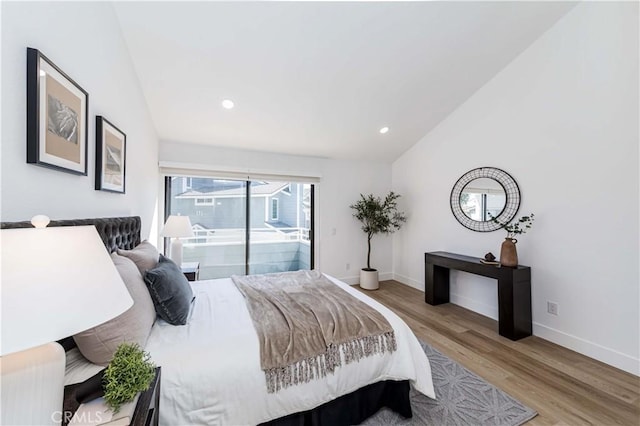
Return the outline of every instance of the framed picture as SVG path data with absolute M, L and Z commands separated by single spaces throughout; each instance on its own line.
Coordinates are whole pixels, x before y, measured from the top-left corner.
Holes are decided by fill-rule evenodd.
M 96 166 L 95 189 L 100 190 L 121 193 L 125 193 L 126 149 L 126 135 L 114 125 L 102 116 L 96 116 Z
M 75 82 L 37 49 L 27 48 L 27 163 L 34 164 L 74 174 L 87 175 L 88 120 L 88 94 Z

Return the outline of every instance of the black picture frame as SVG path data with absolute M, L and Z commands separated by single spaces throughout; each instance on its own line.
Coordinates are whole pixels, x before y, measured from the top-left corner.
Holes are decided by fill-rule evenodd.
M 78 175 L 88 175 L 88 124 L 89 96 L 86 91 L 37 49 L 27 47 L 27 163 Z
M 95 189 L 103 191 L 125 194 L 126 189 L 126 134 L 108 120 L 102 116 L 96 116 L 96 140 Z

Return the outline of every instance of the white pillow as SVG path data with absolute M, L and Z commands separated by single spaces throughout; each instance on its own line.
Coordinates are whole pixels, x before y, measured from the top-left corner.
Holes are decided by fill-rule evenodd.
M 145 240 L 131 250 L 126 250 L 118 249 L 117 254 L 128 258 L 132 260 L 138 268 L 141 274 L 144 276 L 145 272 L 156 267 L 159 261 L 159 253 L 154 245 Z

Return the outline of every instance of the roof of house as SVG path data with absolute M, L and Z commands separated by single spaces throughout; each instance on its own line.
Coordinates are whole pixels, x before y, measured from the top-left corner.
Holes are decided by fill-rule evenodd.
M 232 197 L 245 196 L 246 190 L 244 186 L 235 188 L 214 190 L 207 192 L 203 192 L 192 190 L 176 195 L 179 198 L 188 198 L 211 197 Z M 286 183 L 278 182 L 261 183 L 253 182 L 251 185 L 251 195 L 256 196 L 271 196 L 283 190 L 290 184 Z

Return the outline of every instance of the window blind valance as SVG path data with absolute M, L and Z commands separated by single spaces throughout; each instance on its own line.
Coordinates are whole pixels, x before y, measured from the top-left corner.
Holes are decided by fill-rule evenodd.
M 311 183 L 320 183 L 321 175 L 294 172 L 292 173 L 267 170 L 249 169 L 244 170 L 237 168 L 194 163 L 183 163 L 160 161 L 159 164 L 161 175 L 168 176 L 203 177 L 222 179 L 244 180 L 263 181 L 290 182 Z

